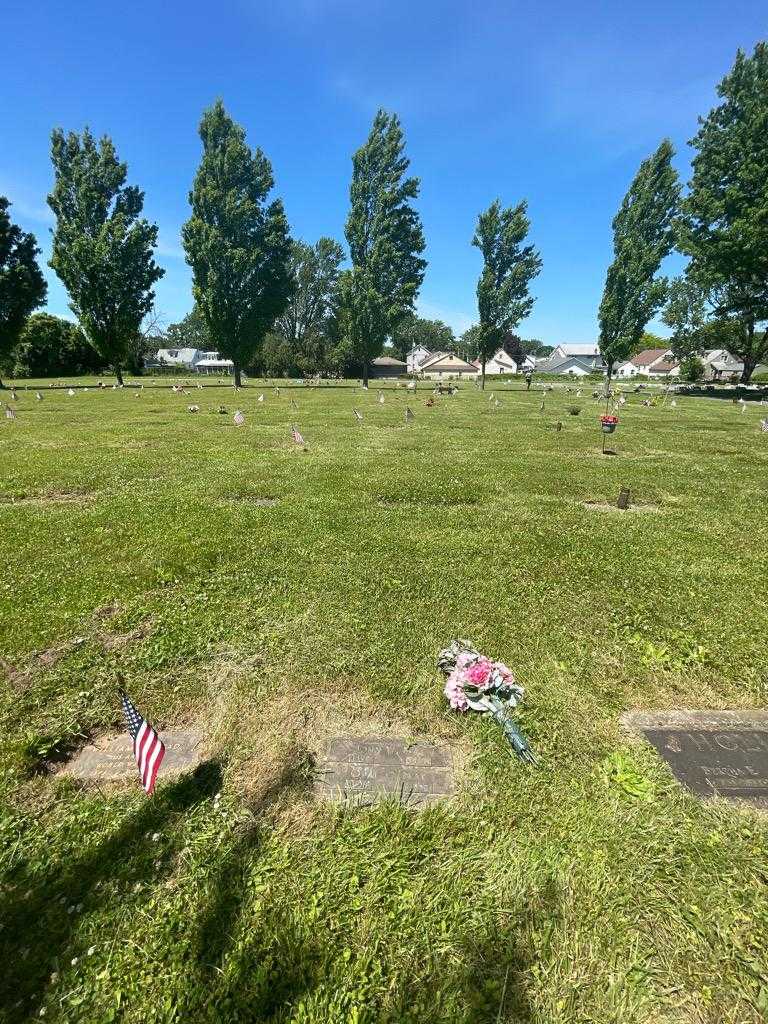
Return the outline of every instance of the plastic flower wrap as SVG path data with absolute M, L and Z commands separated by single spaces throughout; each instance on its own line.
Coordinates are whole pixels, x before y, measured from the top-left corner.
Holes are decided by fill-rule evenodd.
M 524 688 L 516 682 L 514 675 L 504 663 L 491 660 L 477 650 L 469 641 L 458 639 L 439 652 L 436 665 L 446 678 L 444 692 L 452 709 L 464 712 L 470 710 L 491 715 L 500 726 L 515 752 L 522 760 L 535 764 L 536 760 L 524 736 L 520 733 L 509 712 L 521 703 L 524 695 Z

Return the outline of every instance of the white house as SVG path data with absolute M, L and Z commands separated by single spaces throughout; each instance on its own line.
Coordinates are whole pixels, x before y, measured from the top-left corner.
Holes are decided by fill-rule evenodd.
M 618 378 L 627 379 L 641 375 L 659 378 L 679 375 L 679 364 L 669 349 L 658 348 L 644 350 L 638 353 L 617 367 L 614 376 Z
M 421 344 L 413 347 L 408 353 L 406 359 L 407 373 L 416 373 L 421 363 L 423 362 L 434 354 Z
M 486 375 L 501 374 L 516 374 L 518 371 L 518 363 L 508 355 L 503 348 L 499 348 L 496 352 L 486 363 L 485 371 Z M 480 360 L 474 360 L 473 364 L 480 373 L 482 369 Z
M 433 355 L 419 365 L 418 372 L 430 379 L 476 377 L 478 373 L 477 367 L 453 353 L 444 353 L 440 352 Z
M 156 358 L 158 363 L 162 366 L 172 366 L 185 369 L 193 369 L 201 358 L 207 354 L 195 348 L 169 348 L 158 350 Z
M 232 360 L 221 358 L 218 352 L 211 351 L 201 353 L 201 358 L 197 360 L 194 366 L 195 372 L 210 374 L 228 374 L 234 372 L 234 364 Z

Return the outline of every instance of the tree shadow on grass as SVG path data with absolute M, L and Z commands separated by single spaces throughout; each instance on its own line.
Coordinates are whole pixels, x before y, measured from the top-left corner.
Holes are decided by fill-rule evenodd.
M 0 954 L 4 968 L 0 973 L 0 1010 L 20 1009 L 40 993 L 48 977 L 60 960 L 70 958 L 80 912 L 92 913 L 113 897 L 104 883 L 118 879 L 122 889 L 149 880 L 154 883 L 171 869 L 173 861 L 169 857 L 157 868 L 157 849 L 151 846 L 151 836 L 203 801 L 212 797 L 220 788 L 222 776 L 220 764 L 210 760 L 174 783 L 160 787 L 138 812 L 129 815 L 113 834 L 79 856 L 52 862 L 40 876 L 21 868 L 14 892 L 0 902 Z
M 313 766 L 306 752 L 294 749 L 285 759 L 277 776 L 249 808 L 252 819 L 237 841 L 218 863 L 208 899 L 197 921 L 192 947 L 196 963 L 196 974 L 185 987 L 187 1002 L 176 1006 L 181 1019 L 198 1021 L 238 1019 L 269 1022 L 312 985 L 322 955 L 316 943 L 300 933 L 297 924 L 284 909 L 280 890 L 266 897 L 254 890 L 252 880 L 263 846 L 262 830 L 264 817 L 282 798 L 304 796 L 313 783 Z M 248 922 L 249 903 L 259 901 L 258 916 Z

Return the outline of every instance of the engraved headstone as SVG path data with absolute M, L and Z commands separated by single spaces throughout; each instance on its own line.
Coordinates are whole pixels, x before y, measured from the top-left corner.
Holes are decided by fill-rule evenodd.
M 449 748 L 425 743 L 410 743 L 402 739 L 377 736 L 360 737 L 344 736 L 329 740 L 325 760 L 321 765 L 316 787 L 316 794 L 323 799 L 370 804 L 380 797 L 394 796 L 408 805 L 422 806 L 450 796 L 453 792 L 452 760 Z
M 132 742 L 126 731 L 117 736 L 105 737 L 82 749 L 63 769 L 65 773 L 86 781 L 113 782 L 138 779 L 138 769 L 133 753 Z M 159 735 L 167 748 L 158 778 L 162 780 L 196 767 L 202 760 L 202 735 L 194 730 L 181 731 L 170 730 Z
M 675 777 L 685 786 L 700 797 L 709 798 L 717 796 L 736 801 L 746 801 L 758 807 L 768 808 L 768 712 L 754 711 L 674 711 L 628 714 L 623 720 L 627 727 L 642 734 L 666 761 Z
M 626 510 L 629 505 L 630 492 L 628 488 L 622 486 L 617 503 L 617 507 L 622 510 Z

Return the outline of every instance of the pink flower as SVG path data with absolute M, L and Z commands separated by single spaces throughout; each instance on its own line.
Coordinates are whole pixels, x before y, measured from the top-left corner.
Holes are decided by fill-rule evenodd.
M 456 658 L 456 667 L 459 671 L 465 669 L 476 657 L 476 655 L 467 651 L 462 651 Z
M 481 658 L 466 669 L 465 675 L 469 683 L 479 688 L 485 687 L 489 681 L 493 667 L 490 661 L 485 658 Z
M 453 709 L 463 711 L 468 710 L 468 702 L 461 683 L 455 671 L 447 677 L 444 693 L 450 704 Z
M 515 681 L 514 676 L 510 669 L 505 664 L 500 662 L 494 663 L 494 668 L 505 683 L 512 683 Z

